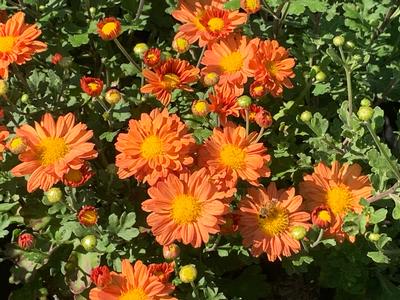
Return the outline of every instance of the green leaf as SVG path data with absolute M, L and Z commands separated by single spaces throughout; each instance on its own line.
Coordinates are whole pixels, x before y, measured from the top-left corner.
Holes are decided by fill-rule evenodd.
M 129 241 L 138 236 L 140 232 L 139 231 L 137 228 L 130 228 L 128 229 L 123 229 L 119 231 L 117 235 L 123 239 L 127 241 Z
M 395 206 L 392 212 L 392 215 L 393 219 L 398 220 L 400 219 L 400 197 L 397 195 L 391 194 L 390 197 L 394 200 Z
M 326 52 L 331 58 L 334 62 L 340 66 L 343 65 L 343 61 L 342 60 L 337 53 L 336 50 L 331 47 L 329 47 L 326 51 Z
M 368 252 L 367 255 L 369 257 L 375 262 L 378 263 L 384 263 L 388 264 L 390 261 L 390 259 L 385 255 L 382 252 L 378 251 L 374 251 L 372 252 Z
M 0 206 L 0 212 L 6 212 L 10 210 L 16 205 L 19 203 L 17 202 L 13 202 L 15 203 L 1 203 Z
M 240 9 L 240 0 L 231 0 L 229 1 L 224 4 L 224 8 L 227 9 L 232 10 L 236 10 Z
M 376 224 L 381 222 L 385 220 L 387 213 L 387 209 L 383 208 L 381 208 L 373 213 L 370 217 L 369 222 L 372 224 Z
M 72 46 L 73 47 L 80 47 L 80 46 L 88 43 L 89 41 L 89 34 L 87 33 L 81 33 L 83 34 L 78 34 L 69 36 L 68 41 Z

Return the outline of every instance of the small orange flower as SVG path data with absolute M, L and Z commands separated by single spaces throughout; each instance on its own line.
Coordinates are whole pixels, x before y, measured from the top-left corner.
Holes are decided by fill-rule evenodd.
M 153 186 L 159 179 L 165 179 L 171 173 L 179 174 L 187 172 L 187 169 L 193 162 L 192 154 L 195 146 L 195 141 L 185 125 L 176 114 L 169 115 L 167 108 L 162 111 L 155 109 L 149 114 L 142 113 L 140 120 L 129 120 L 129 132 L 119 134 L 115 146 L 118 152 L 122 152 L 116 156 L 116 165 L 119 169 L 118 172 L 119 178 L 124 179 L 133 176 L 140 182 L 147 182 Z
M 62 181 L 66 186 L 75 187 L 79 187 L 85 184 L 93 175 L 93 173 L 88 163 L 85 163 L 79 170 L 71 169 L 65 174 Z
M 172 92 L 177 89 L 188 91 L 193 91 L 193 89 L 188 85 L 195 82 L 198 80 L 199 69 L 191 65 L 188 61 L 177 59 L 169 59 L 155 70 L 144 69 L 142 73 L 148 82 L 149 83 L 141 88 L 141 92 L 154 94 L 157 99 L 164 105 L 166 106 L 170 103 L 172 96 Z
M 161 50 L 157 48 L 150 48 L 144 53 L 143 58 L 143 62 L 150 68 L 156 67 L 156 66 L 160 64 L 161 60 Z
M 334 220 L 334 215 L 333 217 L 332 213 L 329 208 L 325 205 L 321 205 L 319 206 L 314 208 L 311 213 L 311 218 L 313 225 L 315 225 L 320 228 L 325 229 L 329 228 L 331 224 L 332 224 Z
M 222 201 L 226 195 L 222 192 L 218 192 L 216 188 L 211 182 L 206 169 L 203 168 L 181 179 L 171 174 L 163 181 L 158 182 L 156 185 L 148 189 L 148 193 L 151 199 L 147 200 L 142 203 L 142 209 L 150 214 L 147 218 L 147 222 L 160 245 L 168 245 L 176 241 L 181 241 L 185 244 L 190 244 L 196 248 L 200 247 L 203 243 L 208 243 L 209 235 L 220 232 L 220 226 L 223 222 L 223 215 L 227 213 L 228 209 L 228 205 Z
M 235 187 L 237 182 L 238 178 L 248 181 L 251 185 L 258 185 L 258 178 L 263 177 L 267 177 L 271 174 L 267 165 L 270 160 L 270 156 L 266 153 L 266 149 L 262 143 L 252 143 L 258 133 L 254 132 L 246 136 L 246 129 L 240 126 L 237 127 L 229 121 L 223 129 L 218 128 L 214 128 L 212 135 L 199 150 L 199 162 L 201 166 L 208 168 L 214 180 L 223 180 L 228 187 Z
M 30 249 L 34 246 L 35 241 L 35 237 L 32 234 L 28 233 L 23 233 L 18 236 L 18 245 L 21 249 L 25 250 L 29 250 Z
M 210 111 L 209 107 L 209 103 L 205 100 L 195 100 L 192 104 L 191 108 L 192 112 L 195 116 L 199 116 L 201 117 L 206 116 L 209 112 Z
M 24 139 L 27 145 L 27 149 L 18 156 L 22 163 L 13 168 L 10 173 L 18 177 L 30 175 L 27 186 L 28 192 L 32 192 L 38 188 L 40 188 L 46 191 L 63 178 L 71 169 L 78 170 L 84 165 L 86 161 L 97 157 L 97 152 L 94 148 L 95 144 L 88 142 L 94 133 L 90 130 L 87 130 L 87 126 L 81 123 L 75 124 L 75 116 L 71 113 L 59 117 L 56 122 L 48 112 L 43 117 L 40 123 L 35 122 L 35 127 L 25 124 L 16 130 L 16 135 Z
M 6 148 L 5 142 L 7 139 L 9 135 L 9 131 L 5 128 L 3 127 L 4 128 L 0 128 L 0 161 L 4 160 L 3 159 L 3 153 Z
M 242 9 L 246 11 L 246 13 L 251 14 L 257 13 L 261 8 L 260 1 L 261 0 L 241 0 L 240 3 Z
M 251 97 L 252 97 L 258 100 L 260 98 L 261 98 L 266 95 L 267 91 L 267 89 L 264 83 L 262 82 L 255 81 L 250 85 L 249 89 Z
M 80 80 L 80 84 L 83 91 L 87 94 L 92 97 L 96 97 L 100 95 L 101 94 L 103 89 L 103 85 L 104 85 L 102 80 L 98 78 L 96 78 L 84 76 Z
M 51 63 L 55 65 L 56 65 L 60 62 L 63 57 L 60 53 L 56 53 L 52 56 L 51 61 Z
M 273 122 L 273 120 L 272 116 L 269 111 L 263 109 L 256 113 L 255 117 L 255 121 L 259 127 L 260 126 L 262 128 L 267 128 L 271 126 Z
M 154 276 L 158 277 L 159 281 L 163 283 L 168 283 L 170 279 L 172 273 L 174 273 L 174 266 L 175 266 L 174 262 L 168 263 L 163 262 L 165 263 L 154 264 L 150 264 L 149 267 L 149 272 Z
M 215 94 L 209 94 L 209 98 L 211 102 L 210 106 L 210 111 L 218 114 L 222 125 L 226 124 L 227 120 L 227 117 L 231 115 L 237 117 L 240 115 L 241 108 L 238 103 L 237 98 L 234 94 L 230 93 L 225 93 L 219 90 L 217 90 Z
M 98 219 L 97 209 L 93 206 L 83 206 L 79 211 L 77 215 L 80 225 L 81 224 L 88 227 L 96 224 Z
M 210 72 L 203 75 L 202 80 L 204 86 L 207 87 L 212 87 L 216 85 L 219 81 L 219 76 L 218 74 L 214 72 Z
M 165 300 L 175 300 L 177 299 L 169 295 L 175 290 L 173 285 L 168 283 L 166 284 L 161 282 L 158 277 L 151 274 L 148 267 L 139 260 L 135 262 L 133 267 L 127 258 L 122 261 L 122 273 L 111 272 L 111 283 L 103 287 L 97 287 L 90 290 L 89 297 L 90 300 L 103 300 L 107 299 L 124 300 L 130 300 L 135 299 L 140 300 L 144 299 Z
M 11 153 L 15 154 L 19 154 L 25 151 L 26 151 L 27 146 L 24 138 L 18 137 L 20 136 L 14 136 L 6 145 L 6 146 L 10 151 Z
M 309 213 L 298 211 L 302 203 L 302 197 L 295 194 L 295 188 L 277 190 L 275 183 L 271 183 L 267 189 L 263 188 L 251 188 L 245 198 L 240 201 L 239 206 L 239 230 L 243 237 L 243 244 L 247 247 L 251 247 L 251 251 L 254 256 L 259 256 L 264 252 L 268 255 L 268 260 L 273 261 L 279 259 L 283 256 L 288 257 L 293 253 L 297 253 L 301 247 L 299 241 L 294 239 L 290 234 L 291 230 L 294 226 L 303 226 L 305 229 L 310 227 L 308 221 L 310 217 Z
M 248 110 L 249 112 L 249 121 L 251 122 L 255 122 L 255 118 L 257 113 L 264 110 L 264 108 L 262 106 L 254 104 L 251 104 Z M 240 112 L 243 119 L 245 120 L 246 117 L 245 110 L 241 110 Z
M 90 276 L 90 277 L 92 281 L 97 287 L 101 288 L 106 286 L 111 283 L 112 280 L 110 271 L 108 267 L 106 266 L 99 266 L 97 267 L 92 269 Z
M 330 228 L 330 233 L 335 236 L 339 242 L 346 236 L 341 230 L 343 217 L 349 212 L 353 211 L 357 213 L 361 213 L 362 209 L 360 202 L 361 198 L 367 198 L 371 196 L 372 190 L 371 182 L 367 176 L 362 176 L 361 173 L 362 170 L 359 164 L 343 164 L 342 167 L 338 161 L 334 161 L 331 168 L 327 167 L 323 162 L 319 163 L 314 169 L 314 174 L 304 176 L 304 181 L 300 183 L 300 192 L 305 200 L 305 205 L 310 212 L 316 207 L 322 205 L 326 205 L 332 213 L 334 217 L 334 221 Z
M 32 55 L 45 51 L 48 46 L 44 43 L 36 40 L 41 34 L 41 30 L 38 29 L 36 25 L 31 25 L 24 22 L 25 16 L 24 12 L 18 12 L 12 16 L 4 23 L 0 23 L 0 78 L 8 78 L 8 68 L 10 64 L 14 63 L 21 65 L 32 59 Z
M 97 31 L 100 36 L 103 40 L 111 40 L 115 39 L 120 35 L 121 31 L 121 25 L 120 21 L 113 17 L 109 17 L 101 20 L 97 23 Z

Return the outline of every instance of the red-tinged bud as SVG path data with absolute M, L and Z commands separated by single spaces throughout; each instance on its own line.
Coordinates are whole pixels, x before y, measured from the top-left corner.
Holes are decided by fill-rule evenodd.
M 7 147 L 13 154 L 17 154 L 17 155 L 25 151 L 27 147 L 26 143 L 25 142 L 25 138 L 17 136 L 15 136 L 7 143 Z
M 32 248 L 33 247 L 35 242 L 35 238 L 32 234 L 28 233 L 23 233 L 18 236 L 18 245 L 21 249 L 26 250 L 28 250 Z
M 112 280 L 109 268 L 106 266 L 99 266 L 97 267 L 92 269 L 90 277 L 92 281 L 96 286 L 101 288 L 106 286 L 111 283 Z
M 77 216 L 80 223 L 81 224 L 88 227 L 91 226 L 95 225 L 97 222 L 98 217 L 97 210 L 94 206 L 83 206 L 78 213 L 78 215 Z
M 249 90 L 250 94 L 252 98 L 258 99 L 266 95 L 267 91 L 266 87 L 264 86 L 266 85 L 261 82 L 255 81 L 250 85 Z
M 62 60 L 63 56 L 59 53 L 55 53 L 52 57 L 51 59 L 51 63 L 55 65 L 56 65 Z
M 333 215 L 329 208 L 325 205 L 321 205 L 313 209 L 311 213 L 311 219 L 313 224 L 318 227 L 322 229 L 327 229 L 332 224 L 333 220 Z
M 174 41 L 173 39 L 172 47 L 175 51 L 181 54 L 186 52 L 188 51 L 190 47 L 190 43 L 189 42 L 186 38 L 182 37 L 175 37 Z
M 163 246 L 163 255 L 166 260 L 169 261 L 175 260 L 180 254 L 180 250 L 179 246 L 173 243 L 169 245 Z
M 203 84 L 207 87 L 211 87 L 215 85 L 219 82 L 219 76 L 218 74 L 214 72 L 210 72 L 210 73 L 205 74 L 202 79 Z
M 271 126 L 273 122 L 273 119 L 270 113 L 271 112 L 269 112 L 265 110 L 260 110 L 262 111 L 257 112 L 255 116 L 255 121 L 258 125 L 259 126 L 263 128 L 267 128 Z
M 160 49 L 156 48 L 151 48 L 144 53 L 143 57 L 143 61 L 148 67 L 152 68 L 158 65 L 161 61 L 161 53 Z
M 261 5 L 260 0 L 241 0 L 240 3 L 241 8 L 247 12 L 245 13 L 252 14 L 256 13 L 261 9 Z
M 108 90 L 105 95 L 105 98 L 106 102 L 113 106 L 114 105 L 116 104 L 122 99 L 122 95 L 120 91 L 116 89 L 113 88 L 113 89 Z

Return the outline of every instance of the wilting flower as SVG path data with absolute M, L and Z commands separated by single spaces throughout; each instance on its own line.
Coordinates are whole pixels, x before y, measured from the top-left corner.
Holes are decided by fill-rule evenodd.
M 250 85 L 249 90 L 250 94 L 252 98 L 258 99 L 266 95 L 267 91 L 267 89 L 264 83 L 262 82 L 255 81 Z
M 163 283 L 168 283 L 170 279 L 172 273 L 174 273 L 174 266 L 175 266 L 174 262 L 168 263 L 163 262 L 165 263 L 151 264 L 148 266 L 149 272 L 154 276 L 158 277 L 159 281 Z
M 251 247 L 251 251 L 254 256 L 258 256 L 265 252 L 270 261 L 274 261 L 278 258 L 291 256 L 292 253 L 297 253 L 301 247 L 299 241 L 294 239 L 291 235 L 291 229 L 295 226 L 302 226 L 308 229 L 310 225 L 307 221 L 311 218 L 308 212 L 298 211 L 302 203 L 302 197 L 295 194 L 295 188 L 277 190 L 275 183 L 271 183 L 267 189 L 263 188 L 250 188 L 245 198 L 240 201 L 239 206 L 239 230 L 243 237 L 243 244 L 247 247 Z
M 5 142 L 7 139 L 9 135 L 9 131 L 4 127 L 0 127 L 0 161 L 4 160 L 3 159 L 3 153 L 6 147 Z
M 220 119 L 222 125 L 226 124 L 228 116 L 232 115 L 233 116 L 238 117 L 240 114 L 241 107 L 238 105 L 237 98 L 233 93 L 228 92 L 224 92 L 217 90 L 215 94 L 210 94 L 209 97 L 211 103 L 209 107 L 211 112 L 217 113 Z
M 141 88 L 141 92 L 154 94 L 157 99 L 164 105 L 166 106 L 170 103 L 172 96 L 172 92 L 177 89 L 188 91 L 193 91 L 193 89 L 188 85 L 195 82 L 198 80 L 199 69 L 191 65 L 188 61 L 177 59 L 169 59 L 159 67 L 153 71 L 145 68 L 142 73 L 148 83 Z
M 10 151 L 11 153 L 15 154 L 19 154 L 25 151 L 27 147 L 26 143 L 24 138 L 18 136 L 14 136 L 6 145 L 6 146 Z
M 99 266 L 94 268 L 93 268 L 91 272 L 90 277 L 92 281 L 97 287 L 101 288 L 106 286 L 111 283 L 112 280 L 110 271 L 108 267 L 106 266 Z
M 160 64 L 161 60 L 161 50 L 157 48 L 149 48 L 143 55 L 143 62 L 150 68 L 156 67 L 156 66 Z
M 124 179 L 133 176 L 140 182 L 147 182 L 151 185 L 155 184 L 159 179 L 164 179 L 171 173 L 180 174 L 187 171 L 187 167 L 193 163 L 192 155 L 195 145 L 195 141 L 185 125 L 176 114 L 169 115 L 167 108 L 162 111 L 155 109 L 149 114 L 142 113 L 140 120 L 129 120 L 129 132 L 119 134 L 115 146 L 118 152 L 122 152 L 116 156 L 116 165 L 119 169 L 118 172 L 119 178 Z
M 314 208 L 311 213 L 311 220 L 313 225 L 315 225 L 320 228 L 325 229 L 329 228 L 334 221 L 334 217 L 332 213 L 329 208 L 325 205 L 321 205 L 319 206 Z
M 26 250 L 28 250 L 32 248 L 35 242 L 35 238 L 32 234 L 28 233 L 23 233 L 18 236 L 18 245 L 21 249 Z
M 71 169 L 64 175 L 63 180 L 62 180 L 65 185 L 72 187 L 77 187 L 81 186 L 87 182 L 93 175 L 93 173 L 88 163 L 85 163 L 79 170 Z
M 197 100 L 193 101 L 191 108 L 192 112 L 195 116 L 199 116 L 201 117 L 206 116 L 209 112 L 209 103 L 205 100 L 199 99 L 201 100 Z
M 217 43 L 212 44 L 210 48 L 206 50 L 203 58 L 201 62 L 206 67 L 202 69 L 202 74 L 213 72 L 219 75 L 219 81 L 218 86 L 223 92 L 230 91 L 237 96 L 243 95 L 243 85 L 247 82 L 248 78 L 253 76 L 253 72 L 249 67 L 249 63 L 255 55 L 256 45 L 253 40 L 249 42 L 247 38 L 236 34 L 229 37 Z
M 88 227 L 96 224 L 98 219 L 97 209 L 93 206 L 87 205 L 88 206 L 83 206 L 79 211 L 77 215 L 77 216 L 79 223 L 83 225 Z
M 220 232 L 220 226 L 223 222 L 223 215 L 227 213 L 228 209 L 227 204 L 222 201 L 225 197 L 225 193 L 217 191 L 216 187 L 212 183 L 206 169 L 204 168 L 180 179 L 171 173 L 167 178 L 148 189 L 148 193 L 151 198 L 142 203 L 142 209 L 150 214 L 147 218 L 147 223 L 150 227 L 158 242 L 162 245 L 168 245 L 176 241 L 181 241 L 185 244 L 189 244 L 197 248 L 208 241 L 210 234 L 214 234 Z
M 62 179 L 71 169 L 78 170 L 84 165 L 86 161 L 97 157 L 97 152 L 94 148 L 94 144 L 87 141 L 92 137 L 93 133 L 91 130 L 87 130 L 87 126 L 81 123 L 75 124 L 75 116 L 71 113 L 59 117 L 56 122 L 48 112 L 43 117 L 40 123 L 35 122 L 35 127 L 26 124 L 15 130 L 18 137 L 24 138 L 27 145 L 27 150 L 18 156 L 22 163 L 18 165 L 11 170 L 12 175 L 19 177 L 29 175 L 27 188 L 29 193 L 39 188 L 47 190 Z
M 0 23 L 0 78 L 8 78 L 8 68 L 10 64 L 14 63 L 21 65 L 32 59 L 32 56 L 37 53 L 45 51 L 48 46 L 44 43 L 36 40 L 41 34 L 41 30 L 38 29 L 36 25 L 28 24 L 24 22 L 25 16 L 24 12 L 17 12 L 4 23 Z
M 214 180 L 221 180 L 229 187 L 233 187 L 236 185 L 238 178 L 245 180 L 254 185 L 258 185 L 258 178 L 263 177 L 267 177 L 271 174 L 267 165 L 270 160 L 270 156 L 266 153 L 266 149 L 262 143 L 254 143 L 252 142 L 257 134 L 255 131 L 246 137 L 246 129 L 240 126 L 237 127 L 229 121 L 223 129 L 218 128 L 214 128 L 212 136 L 208 139 L 200 149 L 199 154 L 199 160 L 200 166 L 208 168 Z
M 97 287 L 90 290 L 89 299 L 92 300 L 119 299 L 117 300 L 143 299 L 176 300 L 176 298 L 169 296 L 174 290 L 174 286 L 168 283 L 166 284 L 160 281 L 158 277 L 151 274 L 148 267 L 139 260 L 135 262 L 133 267 L 127 258 L 122 261 L 122 273 L 111 272 L 111 282 L 107 285 L 103 287 Z
M 83 76 L 80 80 L 80 84 L 83 91 L 90 96 L 95 97 L 99 96 L 102 92 L 103 88 L 103 84 L 104 85 L 102 80 L 98 78 Z
M 260 83 L 263 83 L 266 88 L 274 97 L 281 96 L 283 92 L 283 87 L 290 88 L 294 87 L 289 79 L 295 77 L 293 70 L 295 64 L 295 60 L 289 57 L 289 53 L 285 48 L 280 46 L 276 40 L 267 40 L 265 41 L 259 41 L 258 46 L 257 53 L 250 62 L 249 65 L 254 71 L 255 80 Z
M 260 1 L 261 0 L 241 0 L 240 3 L 242 9 L 246 11 L 246 13 L 251 14 L 257 13 L 261 8 Z
M 371 182 L 367 176 L 362 176 L 361 173 L 362 170 L 359 164 L 343 164 L 342 167 L 338 161 L 334 161 L 331 168 L 320 162 L 314 169 L 314 174 L 304 176 L 304 181 L 300 183 L 300 192 L 305 200 L 305 205 L 310 212 L 316 207 L 323 205 L 327 206 L 335 218 L 335 223 L 330 226 L 330 233 L 335 235 L 338 240 L 342 240 L 346 236 L 342 231 L 342 222 L 343 218 L 347 213 L 352 211 L 357 213 L 361 213 L 362 209 L 360 202 L 361 198 L 367 198 L 371 196 L 372 190 Z
M 63 56 L 59 53 L 55 53 L 52 57 L 51 59 L 51 63 L 55 65 L 56 65 L 62 60 Z
M 120 21 L 113 17 L 109 17 L 101 20 L 97 23 L 97 31 L 100 36 L 103 40 L 112 40 L 116 38 L 120 35 L 121 31 L 121 25 Z

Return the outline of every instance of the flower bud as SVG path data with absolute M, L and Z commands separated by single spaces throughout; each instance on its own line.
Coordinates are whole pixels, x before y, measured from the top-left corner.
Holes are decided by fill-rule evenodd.
M 144 53 L 148 50 L 149 50 L 149 46 L 148 48 L 147 44 L 143 43 L 139 43 L 134 46 L 133 51 L 137 57 L 143 58 Z
M 32 248 L 35 242 L 35 238 L 32 234 L 28 233 L 23 233 L 18 236 L 18 245 L 21 249 L 26 250 L 28 250 Z
M 111 283 L 112 280 L 109 268 L 106 266 L 100 266 L 93 268 L 91 272 L 90 277 L 92 281 L 96 286 L 101 288 L 106 286 Z
M 122 98 L 122 94 L 116 89 L 111 89 L 106 92 L 105 97 L 106 102 L 110 104 L 110 105 L 114 105 L 118 103 Z
M 361 101 L 361 106 L 365 106 L 367 107 L 371 106 L 371 101 L 367 98 L 363 98 Z
M 62 60 L 63 56 L 59 53 L 55 53 L 52 57 L 51 59 L 51 63 L 55 65 L 56 65 Z
M 21 102 L 25 104 L 29 103 L 29 95 L 27 94 L 23 94 L 20 99 Z
M 211 72 L 204 75 L 202 81 L 205 87 L 211 87 L 215 85 L 219 82 L 219 76 L 218 74 L 214 72 Z
M 245 95 L 242 96 L 237 99 L 237 101 L 238 105 L 242 108 L 249 108 L 252 102 L 252 100 L 249 96 Z
M 96 14 L 96 8 L 95 7 L 91 7 L 90 6 L 89 11 L 92 16 Z
M 51 187 L 46 193 L 45 191 L 45 195 L 49 203 L 53 204 L 58 202 L 62 199 L 63 195 L 63 193 L 60 188 L 56 187 Z
M 314 225 L 318 227 L 318 228 L 325 229 L 329 228 L 330 226 L 333 222 L 333 215 L 331 211 L 328 207 L 324 205 L 320 205 L 320 206 L 314 208 L 311 213 L 311 220 L 313 224 Z
M 209 105 L 207 101 L 205 100 L 197 100 L 195 101 L 194 101 L 191 107 L 191 108 L 193 115 L 202 117 L 205 116 L 209 113 Z
M 260 110 L 260 111 L 256 113 L 255 118 L 255 122 L 262 128 L 267 128 L 271 126 L 273 122 L 273 119 L 269 111 L 264 110 Z
M 303 121 L 305 123 L 311 122 L 310 121 L 312 117 L 312 113 L 309 111 L 304 111 L 300 116 L 301 121 Z
M 373 242 L 375 242 L 379 240 L 380 238 L 380 234 L 378 233 L 371 233 L 368 235 L 368 239 Z
M 163 256 L 167 261 L 171 261 L 176 259 L 180 254 L 180 250 L 179 246 L 174 243 L 169 245 L 163 246 Z
M 195 266 L 196 265 L 190 264 L 182 267 L 181 268 L 179 272 L 179 277 L 183 283 L 190 283 L 195 281 L 197 277 L 197 270 Z
M 358 118 L 362 121 L 369 121 L 372 117 L 374 113 L 374 109 L 368 106 L 361 106 L 358 111 L 357 114 Z
M 25 138 L 17 136 L 15 136 L 7 143 L 7 147 L 10 151 L 12 153 L 17 155 L 25 151 L 27 147 L 26 143 L 25 142 Z
M 334 37 L 333 42 L 333 43 L 336 47 L 340 47 L 344 45 L 345 41 L 345 38 L 344 37 L 340 35 L 341 36 L 338 36 Z
M 305 236 L 307 232 L 306 228 L 302 226 L 295 226 L 291 229 L 290 233 L 292 237 L 296 240 L 302 240 Z
M 317 82 L 321 82 L 325 81 L 327 77 L 325 73 L 321 71 L 317 73 L 315 77 L 315 78 Z
M 92 235 L 87 235 L 81 240 L 81 244 L 85 250 L 89 252 L 93 250 L 96 246 L 97 244 L 97 240 L 96 236 Z
M 173 40 L 172 47 L 176 52 L 177 52 L 181 54 L 186 52 L 188 51 L 190 47 L 190 43 L 189 42 L 186 38 L 182 37 L 177 37 Z
M 346 48 L 350 49 L 354 49 L 355 48 L 355 44 L 351 41 L 346 41 L 345 45 L 346 47 Z
M 161 50 L 157 48 L 152 48 L 148 50 L 143 54 L 143 61 L 147 66 L 151 68 L 157 66 L 161 61 Z
M 8 91 L 8 86 L 7 81 L 0 79 L 0 97 L 5 96 L 6 96 L 6 95 Z
M 93 206 L 83 206 L 79 211 L 77 215 L 80 225 L 81 224 L 88 227 L 96 224 L 98 219 L 97 209 Z
M 315 66 L 312 66 L 311 70 L 314 71 L 315 74 L 319 73 L 321 70 L 321 68 L 317 65 L 313 65 Z

